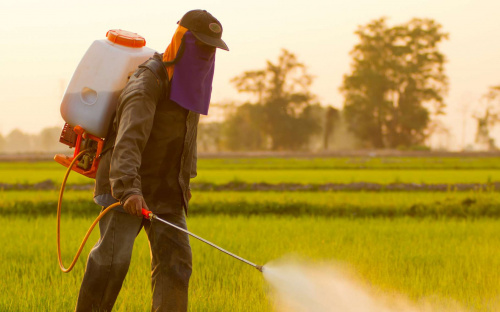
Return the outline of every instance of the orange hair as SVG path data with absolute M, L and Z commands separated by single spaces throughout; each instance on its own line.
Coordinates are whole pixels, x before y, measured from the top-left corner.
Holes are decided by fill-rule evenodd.
M 170 62 L 174 60 L 177 54 L 181 44 L 183 36 L 188 30 L 188 29 L 184 27 L 179 25 L 174 34 L 171 42 L 163 55 L 163 62 Z M 170 80 L 171 80 L 174 72 L 174 69 L 175 65 L 173 65 L 166 68 L 168 73 L 169 79 Z

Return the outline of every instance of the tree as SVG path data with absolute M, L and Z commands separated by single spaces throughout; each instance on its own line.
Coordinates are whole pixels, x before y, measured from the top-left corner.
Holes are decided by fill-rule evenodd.
M 447 90 L 447 77 L 444 72 L 445 57 L 439 50 L 437 45 L 449 36 L 441 31 L 442 26 L 431 19 L 412 19 L 409 23 L 389 28 L 384 17 L 365 26 L 360 26 L 356 32 L 360 41 L 351 52 L 353 61 L 351 74 L 345 75 L 341 91 L 345 94 L 344 112 L 351 131 L 360 139 L 375 148 L 409 146 L 422 144 L 426 137 L 426 129 L 433 115 L 443 114 L 444 105 L 443 96 Z
M 254 124 L 250 128 L 258 127 L 260 131 L 270 138 L 270 145 L 273 150 L 296 150 L 304 147 L 311 135 L 320 130 L 319 122 L 313 116 L 310 107 L 315 97 L 308 91 L 313 78 L 307 72 L 305 65 L 299 62 L 294 54 L 284 49 L 276 62 L 267 61 L 266 69 L 246 72 L 232 80 L 238 91 L 252 94 L 256 96 L 257 102 L 248 105 L 259 105 L 260 116 L 250 116 L 250 107 L 238 109 L 237 112 L 244 113 L 252 119 L 247 121 Z M 238 127 L 237 118 L 233 116 L 234 125 Z M 254 144 L 260 144 L 256 140 Z
M 495 144 L 495 140 L 492 138 L 490 133 L 492 128 L 500 121 L 500 86 L 496 86 L 494 87 L 490 87 L 489 91 L 483 97 L 484 108 L 484 112 L 479 114 L 475 114 L 474 118 L 476 119 L 477 123 L 477 128 L 475 142 L 488 150 L 492 151 L 497 149 Z
M 335 124 L 339 117 L 339 110 L 331 106 L 326 107 L 325 120 L 324 132 L 323 141 L 323 148 L 324 150 L 328 150 L 328 144 L 330 140 L 330 138 L 333 133 L 334 128 Z
M 6 146 L 5 150 L 9 152 L 28 152 L 32 151 L 32 137 L 18 129 L 14 129 L 7 135 L 6 140 Z
M 0 153 L 5 151 L 6 140 L 4 138 L 0 133 Z
M 240 151 L 249 150 L 264 150 L 266 147 L 266 137 L 264 131 L 264 125 L 262 117 L 264 114 L 264 107 L 260 104 L 253 104 L 247 103 L 236 108 L 234 112 L 227 117 L 224 130 L 227 149 Z
M 39 151 L 55 151 L 59 149 L 60 150 L 63 145 L 60 144 L 59 139 L 61 131 L 61 127 L 51 127 L 49 128 L 45 128 L 39 133 L 38 138 L 38 146 L 37 146 Z
M 198 152 L 212 152 L 212 153 L 221 151 L 222 124 L 221 122 L 200 122 L 198 126 L 197 137 L 197 144 Z

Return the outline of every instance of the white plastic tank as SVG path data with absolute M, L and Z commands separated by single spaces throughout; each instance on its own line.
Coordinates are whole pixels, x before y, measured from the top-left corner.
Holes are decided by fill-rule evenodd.
M 61 105 L 61 114 L 64 120 L 72 126 L 82 126 L 88 133 L 102 138 L 106 136 L 111 120 L 115 111 L 119 95 L 130 77 L 140 64 L 144 62 L 154 54 L 154 50 L 146 47 L 144 38 L 134 33 L 121 30 L 111 30 L 106 34 L 107 39 L 94 41 L 83 57 L 75 71 L 64 95 Z

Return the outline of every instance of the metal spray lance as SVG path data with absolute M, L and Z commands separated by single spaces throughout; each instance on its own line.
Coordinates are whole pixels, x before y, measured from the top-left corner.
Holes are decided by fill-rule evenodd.
M 190 232 L 182 228 L 160 218 L 151 212 L 143 208 L 142 209 L 142 214 L 145 218 L 150 220 L 154 219 L 166 224 L 193 237 L 217 249 L 222 252 L 251 266 L 255 268 L 261 272 L 263 272 L 263 266 L 255 264 L 247 260 L 228 251 L 202 238 L 197 235 Z

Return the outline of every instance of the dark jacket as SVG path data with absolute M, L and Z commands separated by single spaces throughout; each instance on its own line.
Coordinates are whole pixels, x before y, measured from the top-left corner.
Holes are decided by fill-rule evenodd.
M 179 213 L 183 206 L 187 214 L 188 204 L 188 193 L 190 178 L 196 177 L 196 164 L 197 158 L 196 147 L 197 127 L 199 119 L 199 115 L 180 106 L 168 99 L 168 84 L 162 89 L 160 82 L 148 68 L 139 68 L 131 77 L 120 96 L 114 123 L 104 147 L 104 151 L 109 150 L 102 155 L 96 177 L 94 196 L 110 193 L 123 204 L 128 197 L 134 194 L 142 195 L 151 210 L 156 214 L 171 213 Z M 161 55 L 156 54 L 156 57 L 161 59 Z

